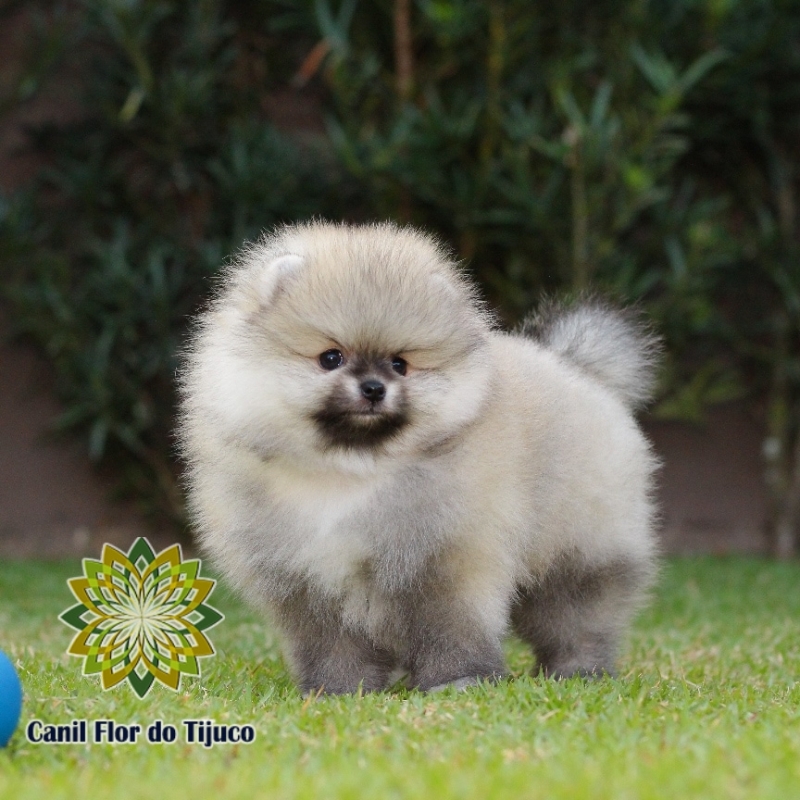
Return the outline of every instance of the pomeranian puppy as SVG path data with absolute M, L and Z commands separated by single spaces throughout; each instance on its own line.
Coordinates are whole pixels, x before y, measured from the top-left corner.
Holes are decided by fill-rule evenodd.
M 340 693 L 386 688 L 396 668 L 407 672 L 407 685 L 428 691 L 505 675 L 502 640 L 510 628 L 530 644 L 544 674 L 559 677 L 612 673 L 621 637 L 653 579 L 655 559 L 653 476 L 656 461 L 631 412 L 651 395 L 658 350 L 658 340 L 629 315 L 592 299 L 571 308 L 547 307 L 514 334 L 500 332 L 453 258 L 430 235 L 389 224 L 350 226 L 317 222 L 282 228 L 249 247 L 227 272 L 209 309 L 199 317 L 181 378 L 182 406 L 180 438 L 186 460 L 189 508 L 204 551 L 247 600 L 269 609 L 284 639 L 289 660 L 302 690 Z

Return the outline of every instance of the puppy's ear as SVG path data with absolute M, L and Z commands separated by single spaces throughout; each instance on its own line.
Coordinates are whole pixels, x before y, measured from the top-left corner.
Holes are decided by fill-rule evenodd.
M 287 283 L 299 270 L 303 264 L 303 259 L 301 255 L 289 253 L 277 257 L 263 266 L 258 287 L 260 296 L 263 303 L 268 304 L 275 300 Z

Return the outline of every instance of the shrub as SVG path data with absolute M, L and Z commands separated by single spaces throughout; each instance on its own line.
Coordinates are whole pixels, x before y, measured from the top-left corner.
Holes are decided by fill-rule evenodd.
M 390 217 L 435 229 L 456 247 L 510 325 L 517 322 L 543 292 L 578 291 L 591 284 L 645 306 L 666 336 L 671 353 L 656 414 L 699 420 L 707 404 L 747 394 L 764 402 L 766 477 L 774 502 L 776 540 L 785 554 L 795 547 L 800 487 L 800 280 L 796 211 L 800 108 L 800 10 L 788 0 L 604 0 L 531 5 L 527 0 L 378 0 L 253 0 L 249 3 L 92 0 L 77 4 L 50 1 L 42 35 L 83 56 L 85 119 L 77 125 L 34 132 L 30 141 L 50 162 L 32 189 L 5 206 L 6 249 L 18 272 L 13 291 L 19 328 L 35 336 L 55 362 L 66 407 L 61 426 L 84 430 L 93 458 L 120 452 L 141 495 L 179 515 L 169 452 L 174 361 L 186 317 L 206 288 L 205 280 L 240 243 L 273 223 L 316 215 L 344 218 Z M 328 135 L 314 138 L 281 135 L 263 119 L 264 92 L 293 83 L 297 95 L 313 93 L 327 114 Z M 32 61 L 28 77 L 45 72 Z
M 318 0 L 319 31 L 330 45 L 324 76 L 337 110 L 330 132 L 342 163 L 366 186 L 383 214 L 435 226 L 472 262 L 477 275 L 511 322 L 525 312 L 542 290 L 582 289 L 590 284 L 645 304 L 666 336 L 670 354 L 657 415 L 699 420 L 706 405 L 743 395 L 767 398 L 766 478 L 773 495 L 776 547 L 786 554 L 795 547 L 800 518 L 800 274 L 796 212 L 800 121 L 800 8 L 788 2 L 703 2 L 699 0 L 532 4 L 523 0 L 425 0 L 375 4 L 351 14 L 352 3 L 342 3 L 338 17 L 327 0 Z
M 164 0 L 138 2 L 87 0 L 70 16 L 57 4 L 50 4 L 41 29 L 46 35 L 55 29 L 54 14 L 61 10 L 70 22 L 58 28 L 59 46 L 65 53 L 82 52 L 83 117 L 77 124 L 33 130 L 30 142 L 46 163 L 31 187 L 3 206 L 3 240 L 16 276 L 9 289 L 17 331 L 35 338 L 53 361 L 65 410 L 54 426 L 84 433 L 92 460 L 110 460 L 121 466 L 125 488 L 140 496 L 147 510 L 180 520 L 183 505 L 176 487 L 171 435 L 176 360 L 188 316 L 210 288 L 209 279 L 229 255 L 267 226 L 322 214 L 337 215 L 342 199 L 336 164 L 314 142 L 303 145 L 279 133 L 259 110 L 262 88 L 241 77 L 249 57 L 244 24 L 222 2 L 181 3 Z

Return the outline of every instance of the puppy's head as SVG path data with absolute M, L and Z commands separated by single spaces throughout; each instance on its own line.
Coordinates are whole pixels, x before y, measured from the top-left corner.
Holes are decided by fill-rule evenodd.
M 441 247 L 422 233 L 389 225 L 351 227 L 314 223 L 285 229 L 257 244 L 230 274 L 227 288 L 217 301 L 199 340 L 217 355 L 207 360 L 207 377 L 219 387 L 215 414 L 237 437 L 265 454 L 282 453 L 307 458 L 332 458 L 343 461 L 408 454 L 435 447 L 455 435 L 477 416 L 488 387 L 487 334 L 491 324 L 473 289 Z

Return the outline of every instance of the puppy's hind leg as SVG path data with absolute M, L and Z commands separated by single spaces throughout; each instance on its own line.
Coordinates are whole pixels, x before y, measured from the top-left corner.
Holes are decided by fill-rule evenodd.
M 622 558 L 599 565 L 588 565 L 577 556 L 563 557 L 537 581 L 520 589 L 512 609 L 511 620 L 515 632 L 531 645 L 545 675 L 557 678 L 567 678 L 575 675 L 590 676 L 613 675 L 619 644 L 652 579 L 653 569 L 650 563 Z

